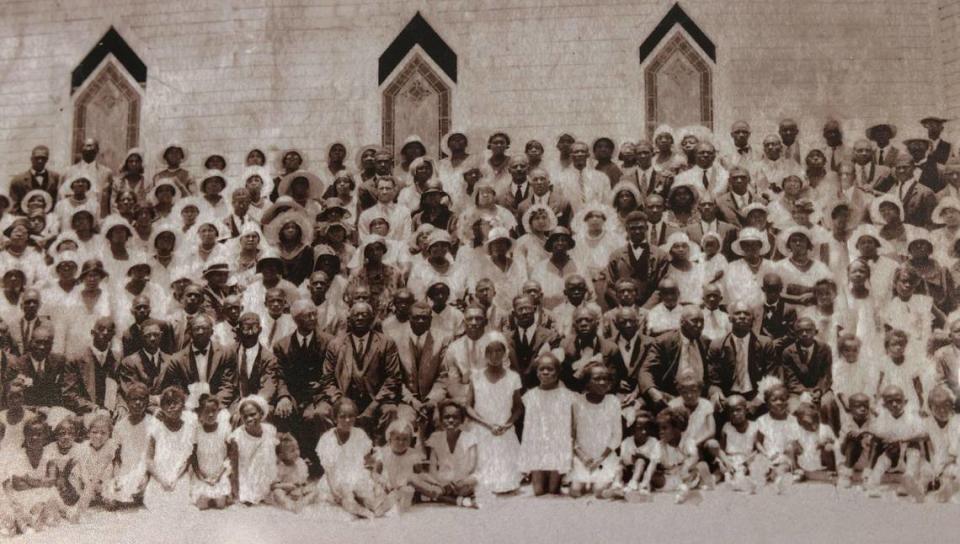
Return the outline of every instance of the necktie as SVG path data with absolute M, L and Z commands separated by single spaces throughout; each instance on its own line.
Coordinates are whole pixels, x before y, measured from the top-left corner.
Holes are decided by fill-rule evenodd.
M 272 347 L 275 335 L 277 331 L 278 325 L 278 319 L 275 319 L 271 327 L 268 337 L 268 342 Z
M 743 156 L 744 155 L 745 155 L 749 152 L 749 148 L 743 147 L 745 148 L 738 148 L 738 153 Z
M 884 148 L 881 148 L 879 151 L 878 163 L 881 164 L 883 164 L 884 158 Z
M 642 193 L 646 192 L 647 184 L 647 177 L 645 172 L 641 171 L 639 175 L 638 185 L 641 192 Z
M 868 180 L 867 178 L 866 167 L 865 165 L 861 165 L 860 169 L 861 171 L 860 179 L 862 184 L 866 184 Z
M 832 171 L 837 171 L 836 156 L 837 148 L 832 146 L 831 151 L 830 167 Z
M 23 344 L 25 348 L 29 345 L 30 341 L 31 329 L 31 322 L 24 318 L 21 324 L 21 329 Z
M 522 184 L 516 184 L 516 189 L 514 197 L 514 205 L 517 206 L 523 201 L 523 197 Z
M 36 368 L 37 376 L 41 379 L 42 379 L 44 372 L 44 361 L 38 361 L 36 364 Z
M 243 345 L 240 348 L 240 360 L 241 370 L 249 380 L 250 374 L 250 369 L 248 365 L 247 357 L 246 353 L 246 349 Z
M 705 189 L 709 189 L 709 180 L 708 175 L 706 170 L 703 171 L 702 182 Z

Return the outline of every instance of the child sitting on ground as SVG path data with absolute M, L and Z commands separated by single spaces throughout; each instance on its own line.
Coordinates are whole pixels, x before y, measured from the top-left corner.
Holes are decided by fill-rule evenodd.
M 378 448 L 375 461 L 375 471 L 376 477 L 388 494 L 388 500 L 404 512 L 411 504 L 415 493 L 419 492 L 425 499 L 436 500 L 443 494 L 443 487 L 430 477 L 426 472 L 430 465 L 421 450 L 410 446 L 415 432 L 409 422 L 397 420 L 391 423 L 386 430 L 387 445 Z
M 957 483 L 956 448 L 960 443 L 960 419 L 956 418 L 953 411 L 955 400 L 951 391 L 943 385 L 934 388 L 927 399 L 931 417 L 925 419 L 926 429 L 929 440 L 929 463 L 920 483 L 924 491 L 928 488 L 938 489 L 937 498 L 941 503 L 949 500 L 957 493 Z
M 198 408 L 199 421 L 196 431 L 193 455 L 191 461 L 191 502 L 201 510 L 212 508 L 219 509 L 225 508 L 231 495 L 230 478 L 230 463 L 227 452 L 227 446 L 231 430 L 228 425 L 217 421 L 220 405 L 218 398 L 206 393 L 200 396 Z
M 658 439 L 653 436 L 655 429 L 653 416 L 647 409 L 637 408 L 633 425 L 633 434 L 622 442 L 620 448 L 620 457 L 623 467 L 632 472 L 625 488 L 630 491 L 639 491 L 649 493 L 652 483 L 652 479 L 662 456 L 662 450 Z
M 77 504 L 77 515 L 83 514 L 91 505 L 101 505 L 110 506 L 110 502 L 104 499 L 104 492 L 105 486 L 113 477 L 114 463 L 117 456 L 117 444 L 111 437 L 113 430 L 113 423 L 108 414 L 101 412 L 92 416 L 87 428 L 87 440 L 76 446 L 74 471 L 77 477 L 79 500 Z
M 59 522 L 64 506 L 58 494 L 56 465 L 50 457 L 51 450 L 47 449 L 51 430 L 44 415 L 35 415 L 26 421 L 23 428 L 24 440 L 21 448 L 17 451 L 11 450 L 6 454 L 12 457 L 3 461 L 8 464 L 3 483 L 3 488 L 8 500 L 4 512 L 0 513 L 5 519 L 5 525 L 18 531 L 22 534 L 30 534 L 49 526 L 56 526 Z
M 149 441 L 147 431 L 154 425 L 152 416 L 146 413 L 150 398 L 149 389 L 142 382 L 134 382 L 126 389 L 125 402 L 128 412 L 126 416 L 119 420 L 113 430 L 113 436 L 118 448 L 113 475 L 110 481 L 105 485 L 103 494 L 110 508 L 118 508 L 143 506 L 143 494 L 148 481 L 147 468 L 147 456 Z
M 468 507 L 476 507 L 475 493 L 477 482 L 476 472 L 477 466 L 477 441 L 472 433 L 464 431 L 463 427 L 466 416 L 466 409 L 454 401 L 447 399 L 439 404 L 438 411 L 441 422 L 441 429 L 432 433 L 425 444 L 430 453 L 430 476 L 442 489 L 441 493 L 436 497 L 436 501 Z
M 291 434 L 283 434 L 279 439 L 279 443 L 275 450 L 278 458 L 276 480 L 271 487 L 271 502 L 282 509 L 297 513 L 301 512 L 303 508 L 316 502 L 319 496 L 316 487 L 309 484 L 308 479 L 308 468 L 305 461 L 300 455 L 299 444 Z
M 230 470 L 231 494 L 233 500 L 249 505 L 261 503 L 269 498 L 272 485 L 276 478 L 276 458 L 277 432 L 274 426 L 263 421 L 269 414 L 269 405 L 263 397 L 254 394 L 243 398 L 240 402 L 238 408 L 242 424 L 230 433 L 228 445 L 231 466 Z
M 767 481 L 774 481 L 778 492 L 782 492 L 788 474 L 796 468 L 797 443 L 799 428 L 797 421 L 789 412 L 789 391 L 777 378 L 767 377 L 758 384 L 768 408 L 767 413 L 759 417 L 757 421 L 758 433 L 757 438 L 758 450 L 764 455 L 756 457 L 755 461 L 765 461 L 764 466 L 757 463 L 749 469 L 754 478 L 765 474 Z
M 656 420 L 658 426 L 661 451 L 658 469 L 651 480 L 652 490 L 676 491 L 675 501 L 678 505 L 696 496 L 695 491 L 700 483 L 700 476 L 706 469 L 705 465 L 700 464 L 698 454 L 692 442 L 682 440 L 689 423 L 689 413 L 683 406 L 668 406 L 657 415 Z
M 747 478 L 749 472 L 748 468 L 756 452 L 758 429 L 757 422 L 747 419 L 747 401 L 741 395 L 731 395 L 725 399 L 727 421 L 722 428 L 719 439 L 718 456 L 721 472 L 734 490 L 754 492 L 755 488 L 752 481 Z
M 902 388 L 890 384 L 882 392 L 882 407 L 875 423 L 875 432 L 878 442 L 879 455 L 876 459 L 865 486 L 868 496 L 876 498 L 881 496 L 880 483 L 889 470 L 896 469 L 903 472 L 901 484 L 897 494 L 910 495 L 920 501 L 924 493 L 919 484 L 923 462 L 922 448 L 927 438 L 923 423 L 914 412 L 905 410 L 906 399 Z
M 353 515 L 364 518 L 378 517 L 385 513 L 385 493 L 372 479 L 366 462 L 372 452 L 373 444 L 365 432 L 355 426 L 358 411 L 354 402 L 343 396 L 334 406 L 335 427 L 327 431 L 320 439 L 316 447 L 316 452 L 325 472 L 319 484 L 321 496 L 325 496 L 329 501 L 340 506 Z
M 805 479 L 818 476 L 827 471 L 833 471 L 836 467 L 834 452 L 836 437 L 832 429 L 829 425 L 821 423 L 819 411 L 809 399 L 802 397 L 799 405 L 794 414 L 798 424 L 798 431 L 797 440 L 799 447 L 797 451 L 797 473 L 798 479 Z
M 841 457 L 838 463 L 838 482 L 841 487 L 848 488 L 852 485 L 852 479 L 856 472 L 868 473 L 872 461 L 875 442 L 875 437 L 873 433 L 873 415 L 871 409 L 870 397 L 864 393 L 855 393 L 844 399 L 846 407 L 841 418 L 841 434 L 840 451 Z
M 716 425 L 713 403 L 701 396 L 703 389 L 702 379 L 691 369 L 685 369 L 678 374 L 675 381 L 679 396 L 669 400 L 668 406 L 685 408 L 689 414 L 689 420 L 687 428 L 683 434 L 683 440 L 688 443 L 688 447 L 696 450 L 699 458 L 708 464 L 714 462 L 717 454 L 716 443 L 714 439 L 716 432 Z M 705 488 L 709 488 L 708 472 L 701 475 L 701 483 Z

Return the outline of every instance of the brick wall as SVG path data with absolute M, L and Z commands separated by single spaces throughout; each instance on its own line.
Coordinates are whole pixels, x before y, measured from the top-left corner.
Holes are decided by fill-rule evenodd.
M 380 97 L 377 81 L 377 58 L 418 9 L 459 56 L 459 76 L 453 98 L 453 125 L 507 129 L 519 141 L 535 136 L 550 140 L 563 128 L 586 138 L 601 134 L 638 136 L 644 126 L 638 46 L 673 3 L 663 0 L 337 0 L 6 0 L 0 4 L 0 173 L 3 177 L 26 168 L 30 148 L 39 143 L 51 144 L 56 169 L 68 163 L 72 110 L 69 73 L 112 24 L 149 66 L 142 118 L 142 144 L 150 150 L 175 137 L 192 149 L 191 168 L 212 151 L 223 152 L 234 166 L 254 144 L 275 150 L 298 144 L 317 162 L 331 140 L 340 136 L 354 145 L 380 141 Z M 871 119 L 888 118 L 907 129 L 922 115 L 945 111 L 959 113 L 956 98 L 960 68 L 957 32 L 958 2 L 905 0 L 688 0 L 680 3 L 717 46 L 714 99 L 716 128 L 723 134 L 734 119 L 744 118 L 753 123 L 757 141 L 783 115 L 797 117 L 807 142 L 815 140 L 824 117 L 840 116 L 852 139 Z M 148 170 L 158 166 L 150 156 Z

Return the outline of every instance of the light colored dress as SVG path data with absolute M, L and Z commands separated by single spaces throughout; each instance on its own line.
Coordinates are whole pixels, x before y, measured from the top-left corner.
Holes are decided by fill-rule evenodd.
M 382 464 L 382 475 L 387 487 L 388 492 L 408 485 L 415 473 L 414 468 L 426 459 L 422 451 L 411 447 L 401 454 L 396 454 L 388 445 L 377 449 L 377 460 Z
M 751 453 L 755 450 L 758 427 L 756 421 L 748 421 L 747 426 L 744 432 L 740 432 L 734 425 L 728 422 L 723 426 L 722 431 L 725 441 L 725 452 L 734 470 L 745 470 L 747 462 Z
M 74 457 L 76 464 L 74 472 L 83 489 L 92 487 L 102 497 L 105 483 L 110 481 L 113 474 L 115 460 L 118 445 L 112 438 L 105 442 L 101 448 L 96 449 L 90 444 L 89 440 L 77 445 L 75 449 Z
M 113 437 L 120 450 L 120 464 L 116 468 L 111 481 L 105 487 L 104 496 L 110 500 L 122 502 L 132 502 L 146 476 L 147 470 L 146 457 L 149 441 L 147 432 L 153 424 L 153 417 L 148 414 L 136 425 L 130 423 L 129 418 L 125 417 L 114 426 Z
M 470 448 L 477 445 L 477 438 L 471 431 L 462 431 L 453 450 L 449 447 L 446 431 L 435 431 L 428 439 L 425 444 L 437 457 L 437 466 L 433 468 L 432 475 L 444 484 L 463 480 L 475 474 L 475 472 L 471 472 L 469 452 Z
M 0 411 L 0 422 L 5 426 L 5 432 L 3 437 L 0 441 L 0 475 L 2 475 L 2 468 L 7 462 L 7 460 L 12 458 L 23 445 L 24 441 L 24 423 L 34 415 L 25 409 L 22 419 L 16 424 L 9 423 L 9 416 L 7 410 Z
M 784 453 L 791 442 L 797 440 L 800 429 L 799 425 L 794 416 L 789 416 L 782 420 L 775 419 L 768 413 L 759 417 L 757 421 L 757 427 L 759 432 L 763 437 L 763 446 L 768 458 L 772 461 L 777 461 Z
M 197 463 L 200 470 L 208 477 L 219 474 L 226 466 L 226 469 L 214 484 L 210 484 L 199 478 L 195 472 L 191 471 L 191 481 L 190 496 L 192 503 L 202 499 L 216 499 L 229 496 L 231 492 L 229 462 L 227 451 L 227 444 L 230 438 L 231 431 L 229 426 L 218 423 L 217 428 L 212 432 L 205 431 L 202 425 L 197 424 L 195 436 Z
M 273 425 L 261 423 L 262 432 L 260 437 L 255 437 L 249 434 L 243 425 L 237 428 L 229 435 L 229 439 L 235 442 L 238 450 L 238 473 L 239 489 L 238 498 L 240 502 L 256 504 L 265 501 L 270 494 L 271 485 L 276 479 L 277 462 L 275 449 L 278 442 L 276 429 Z
M 526 410 L 524 422 L 523 439 L 521 443 L 521 470 L 525 472 L 534 471 L 555 471 L 564 474 L 570 471 L 572 463 L 572 407 L 577 401 L 577 395 L 560 384 L 555 389 L 545 390 L 539 387 L 527 391 L 522 398 Z
M 831 427 L 825 424 L 820 424 L 818 430 L 813 432 L 807 430 L 800 427 L 797 439 L 802 450 L 796 461 L 800 468 L 806 471 L 816 471 L 825 470 L 818 447 L 822 443 L 836 444 L 836 437 Z
M 338 440 L 335 428 L 327 431 L 320 439 L 316 447 L 316 453 L 325 472 L 318 485 L 320 495 L 328 500 L 338 503 L 342 500 L 344 493 L 362 493 L 373 489 L 373 482 L 365 463 L 366 456 L 373 448 L 372 442 L 362 429 L 353 427 L 346 441 L 342 445 Z
M 33 466 L 28 457 L 25 449 L 21 447 L 17 452 L 10 452 L 9 465 L 4 477 L 4 481 L 16 477 L 46 478 L 48 464 L 52 461 L 49 448 L 45 448 L 37 466 Z M 23 512 L 29 512 L 34 506 L 60 501 L 56 487 L 47 487 L 33 488 L 17 491 L 12 489 L 6 493 L 15 509 L 19 509 Z
M 497 437 L 488 429 L 480 425 L 472 425 L 472 431 L 476 437 L 478 445 L 478 461 L 477 474 L 479 483 L 490 491 L 497 493 L 513 491 L 519 487 L 521 478 L 518 463 L 520 444 L 513 427 Z M 508 369 L 503 377 L 495 383 L 490 382 L 483 370 L 474 370 L 471 383 L 474 391 L 474 409 L 483 420 L 496 425 L 505 425 L 512 414 L 514 392 L 523 388 L 519 375 L 515 372 Z
M 570 480 L 582 483 L 589 483 L 599 486 L 607 486 L 617 481 L 620 475 L 620 465 L 616 450 L 622 439 L 621 406 L 617 397 L 611 394 L 605 395 L 600 403 L 595 404 L 588 401 L 585 394 L 578 397 L 573 407 L 574 420 L 576 431 L 576 444 L 592 459 L 598 458 L 607 448 L 611 450 L 596 469 L 589 470 L 578 457 L 573 456 Z
M 151 479 L 144 492 L 144 504 L 148 509 L 162 511 L 172 508 L 182 507 L 189 501 L 189 481 L 181 471 L 186 465 L 193 451 L 197 415 L 193 412 L 183 411 L 181 418 L 183 423 L 178 431 L 172 431 L 158 418 L 152 419 L 147 433 L 155 442 L 155 447 L 153 464 L 157 475 L 168 481 L 176 479 L 174 489 L 167 492 L 156 479 Z

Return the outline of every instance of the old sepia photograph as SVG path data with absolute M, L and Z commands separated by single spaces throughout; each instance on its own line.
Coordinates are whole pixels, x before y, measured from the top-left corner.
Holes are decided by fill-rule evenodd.
M 435 544 L 946 542 L 960 534 L 960 0 L 0 0 L 0 543 Z

